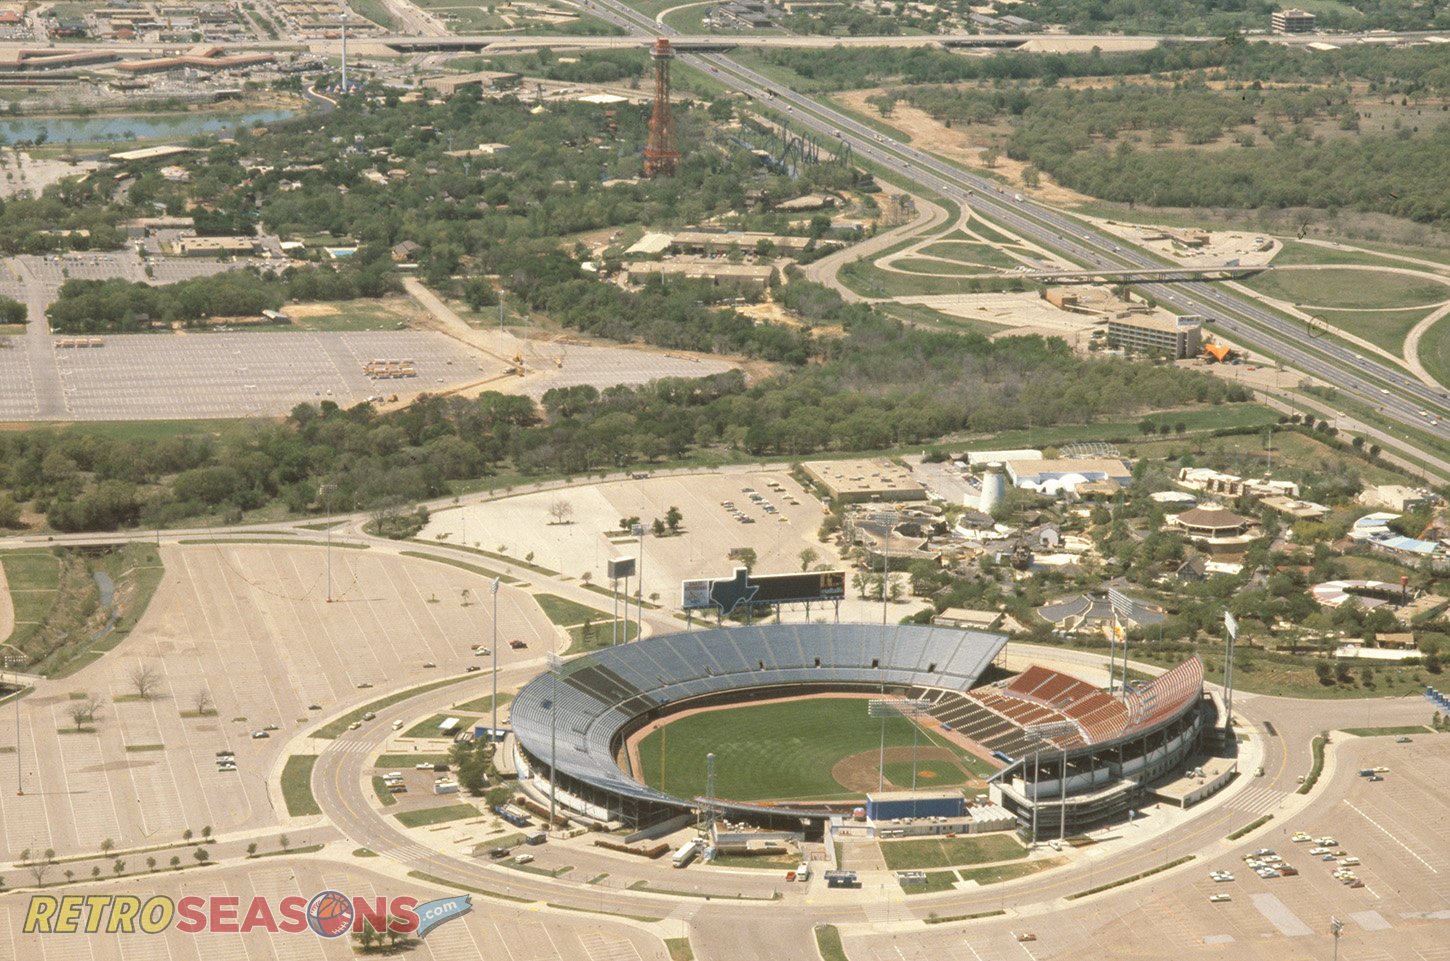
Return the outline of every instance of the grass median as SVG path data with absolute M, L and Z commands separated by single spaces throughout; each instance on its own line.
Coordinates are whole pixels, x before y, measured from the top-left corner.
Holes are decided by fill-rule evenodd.
M 321 809 L 312 792 L 310 781 L 318 755 L 293 755 L 286 760 L 281 778 L 281 786 L 289 816 L 297 817 L 321 814 Z

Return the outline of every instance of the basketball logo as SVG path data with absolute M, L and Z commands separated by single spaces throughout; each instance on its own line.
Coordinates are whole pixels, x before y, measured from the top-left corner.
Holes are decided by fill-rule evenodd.
M 340 892 L 330 890 L 319 892 L 309 901 L 306 908 L 306 917 L 309 926 L 317 935 L 328 938 L 336 938 L 346 933 L 351 927 L 354 916 L 354 910 L 351 900 Z

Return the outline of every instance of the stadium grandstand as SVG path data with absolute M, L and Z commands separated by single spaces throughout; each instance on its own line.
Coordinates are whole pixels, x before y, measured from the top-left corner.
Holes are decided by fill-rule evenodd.
M 1117 697 L 1080 680 L 1035 666 L 1007 680 L 979 686 L 1007 642 L 994 633 L 914 625 L 774 625 L 719 628 L 666 635 L 585 654 L 529 681 L 510 704 L 515 761 L 522 786 L 537 798 L 547 795 L 550 757 L 555 757 L 557 800 L 572 817 L 599 824 L 647 825 L 705 805 L 706 798 L 679 798 L 644 784 L 628 773 L 624 747 L 629 736 L 649 723 L 683 709 L 831 692 L 881 692 L 929 701 L 935 718 L 1006 765 L 991 781 L 994 798 L 1025 820 L 1032 812 L 1028 780 L 1036 770 L 1039 804 L 1058 812 L 1063 750 L 1067 751 L 1068 820 L 1075 825 L 1121 813 L 1149 782 L 1182 762 L 1196 745 L 1202 726 L 1202 664 L 1195 658 Z M 799 826 L 803 819 L 821 822 L 839 812 L 774 804 L 747 804 L 717 798 L 710 802 L 719 813 L 754 823 Z M 1045 723 L 1070 732 L 1043 741 L 1033 731 Z M 1027 766 L 1037 748 L 1041 764 Z
M 1195 656 L 1150 681 L 1113 695 L 1076 678 L 1035 665 L 1007 681 L 962 693 L 943 691 L 926 695 L 932 702 L 931 712 L 943 725 L 992 752 L 1006 767 L 991 779 L 991 798 L 1026 821 L 1035 812 L 1050 822 L 1080 827 L 1123 813 L 1144 796 L 1150 783 L 1175 770 L 1197 747 L 1205 724 L 1211 722 L 1212 704 L 1203 697 L 1203 665 Z M 1064 803 L 1064 765 L 1066 772 L 1066 798 Z

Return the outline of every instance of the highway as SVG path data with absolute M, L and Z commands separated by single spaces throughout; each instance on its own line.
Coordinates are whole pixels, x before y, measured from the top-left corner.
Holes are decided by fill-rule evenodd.
M 678 59 L 717 78 L 722 83 L 788 115 L 797 125 L 848 144 L 857 155 L 882 166 L 898 181 L 923 187 L 957 202 L 1088 269 L 1110 271 L 1159 269 L 1172 265 L 1123 244 L 1121 240 L 1052 207 L 1007 192 L 999 182 L 963 170 L 921 150 L 891 140 L 858 120 L 793 90 L 720 54 L 683 52 Z M 1141 285 L 1139 290 L 1181 313 L 1203 315 L 1224 338 L 1280 360 L 1302 373 L 1310 374 L 1374 408 L 1390 420 L 1450 441 L 1450 392 L 1415 380 L 1402 370 L 1361 355 L 1343 344 L 1327 339 L 1313 339 L 1303 327 L 1253 301 L 1207 282 Z M 676 32 L 616 0 L 596 0 L 595 13 L 636 33 L 673 36 Z M 1442 422 L 1432 425 L 1421 410 L 1427 411 Z M 1450 464 L 1427 457 L 1446 469 Z

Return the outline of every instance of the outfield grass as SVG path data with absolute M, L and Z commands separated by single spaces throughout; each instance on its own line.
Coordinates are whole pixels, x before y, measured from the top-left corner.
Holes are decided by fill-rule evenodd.
M 547 617 L 556 625 L 565 626 L 582 624 L 586 620 L 596 621 L 608 620 L 610 613 L 551 594 L 538 594 L 533 597 Z
M 293 755 L 286 760 L 281 778 L 281 784 L 285 801 L 289 816 L 296 817 L 320 814 L 321 810 L 312 792 L 310 781 L 318 755 Z
M 938 837 L 882 841 L 879 845 L 888 868 L 892 870 L 909 870 L 982 864 L 1025 858 L 1028 851 L 1011 834 L 989 834 L 980 836 L 947 838 Z
M 693 796 L 705 793 L 705 755 L 714 752 L 717 795 L 743 801 L 774 799 L 855 799 L 864 796 L 847 790 L 832 777 L 832 766 L 846 757 L 879 749 L 881 722 L 867 717 L 866 699 L 836 697 L 808 699 L 739 707 L 685 716 L 646 736 L 639 748 L 643 782 L 678 796 Z M 886 721 L 887 747 L 909 747 L 912 743 L 913 723 L 900 717 Z M 922 732 L 921 745 L 934 744 L 926 732 Z
M 934 759 L 930 761 L 920 761 L 915 766 L 916 785 L 920 789 L 962 785 L 967 782 L 968 776 L 963 770 L 954 764 L 940 760 Z M 912 784 L 913 772 L 913 764 L 909 761 L 893 761 L 885 763 L 884 770 L 886 779 L 899 786 L 906 788 Z
M 473 805 L 461 803 L 447 806 L 399 812 L 395 817 L 406 827 L 415 827 L 433 825 L 477 816 L 479 812 Z

